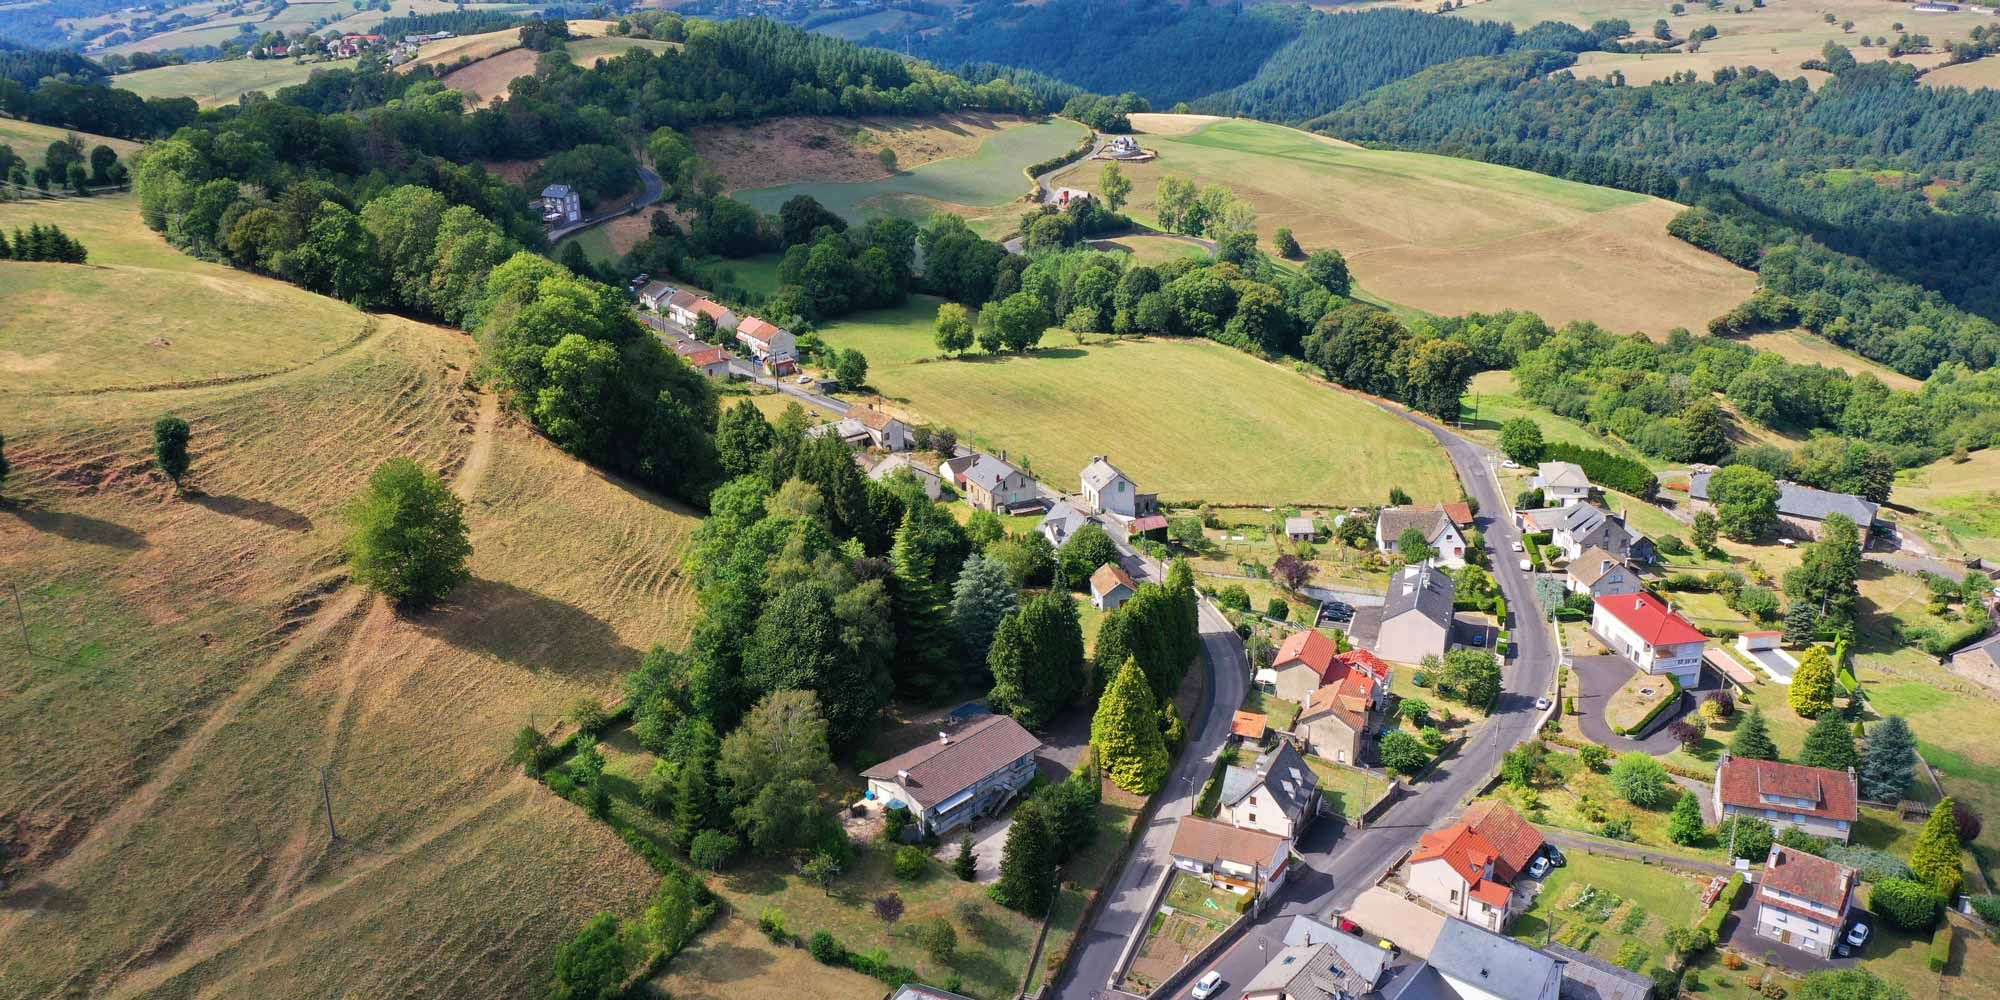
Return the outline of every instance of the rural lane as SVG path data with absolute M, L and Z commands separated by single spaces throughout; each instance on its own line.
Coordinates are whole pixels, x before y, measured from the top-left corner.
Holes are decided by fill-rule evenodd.
M 1294 873 L 1250 929 L 1208 967 L 1221 972 L 1226 986 L 1219 1000 L 1235 997 L 1282 944 L 1283 932 L 1293 915 L 1321 916 L 1344 908 L 1407 852 L 1424 832 L 1460 810 L 1496 772 L 1503 753 L 1535 734 L 1543 718 L 1534 701 L 1551 690 L 1556 662 L 1553 637 L 1538 610 L 1532 576 L 1520 570 L 1510 551 L 1519 536 L 1492 470 L 1495 459 L 1486 449 L 1427 418 L 1354 393 L 1432 434 L 1447 452 L 1468 495 L 1477 500 L 1481 513 L 1478 520 L 1491 555 L 1492 571 L 1503 590 L 1514 618 L 1511 638 L 1516 655 L 1503 670 L 1503 690 L 1492 715 L 1472 730 L 1457 753 L 1365 827 L 1352 827 L 1336 820 L 1323 820 L 1299 845 L 1305 868 Z M 1091 981 L 1076 975 L 1060 994 L 1067 1000 L 1088 1000 L 1091 993 L 1108 992 L 1108 974 Z M 1190 996 L 1192 979 L 1172 997 Z
M 637 212 L 661 200 L 664 194 L 664 181 L 652 168 L 641 166 L 639 170 L 643 190 L 637 199 L 622 208 L 600 213 L 565 226 L 550 230 L 546 236 L 551 245 L 560 240 L 608 220 Z

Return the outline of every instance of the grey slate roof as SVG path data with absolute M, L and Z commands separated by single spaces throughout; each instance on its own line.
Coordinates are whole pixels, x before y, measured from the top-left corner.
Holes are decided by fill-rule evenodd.
M 542 193 L 542 198 L 557 199 L 569 197 L 573 193 L 571 187 L 565 184 L 552 184 L 545 187 Z
M 1391 578 L 1385 598 L 1381 618 L 1385 623 L 1414 610 L 1447 629 L 1452 625 L 1456 586 L 1446 572 L 1429 564 L 1405 567 Z
M 1561 1000 L 1649 1000 L 1655 983 L 1650 977 L 1632 971 L 1558 943 L 1551 942 L 1543 950 L 1565 963 L 1560 991 Z
M 1097 456 L 1081 473 L 1082 481 L 1095 489 L 1101 490 L 1120 477 L 1131 479 L 1103 456 Z
M 1580 503 L 1566 508 L 1556 528 L 1583 545 L 1601 547 L 1622 558 L 1630 555 L 1633 549 L 1645 541 L 1645 536 L 1626 522 L 1621 515 L 1613 515 L 1594 504 Z
M 1278 805 L 1294 818 L 1302 813 L 1318 785 L 1318 778 L 1289 743 L 1280 743 L 1278 747 L 1258 757 L 1249 768 L 1232 765 L 1225 769 L 1221 799 L 1224 804 L 1233 806 L 1259 787 L 1267 788 Z
M 977 483 L 989 490 L 993 489 L 996 483 L 1011 475 L 1022 474 L 1020 470 L 999 458 L 981 453 L 963 474 L 968 483 Z
M 1562 967 L 1553 957 L 1529 945 L 1486 930 L 1459 919 L 1447 919 L 1428 958 L 1430 966 L 1448 979 L 1469 984 L 1510 1000 L 1540 997 L 1550 983 L 1562 975 Z
M 1535 485 L 1545 488 L 1561 488 L 1586 489 L 1592 484 L 1580 466 L 1574 463 L 1560 461 L 1544 462 L 1538 467 Z
M 1351 1000 L 1371 991 L 1374 984 L 1372 979 L 1364 980 L 1346 965 L 1342 955 L 1329 944 L 1284 947 L 1243 989 L 1244 995 L 1273 992 L 1280 992 L 1291 1000 Z
M 1061 543 L 1066 541 L 1090 519 L 1085 514 L 1065 500 L 1057 500 L 1037 527 L 1059 547 Z
M 1314 522 L 1311 517 L 1300 516 L 1298 517 L 1288 517 L 1285 521 L 1284 527 L 1287 535 L 1312 535 L 1315 531 Z
M 2000 632 L 1962 648 L 1953 654 L 1951 658 L 1956 664 L 1962 657 L 1966 663 L 1977 664 L 1983 659 L 1987 665 L 2000 666 Z
M 1284 938 L 1284 945 L 1290 946 L 1326 944 L 1334 948 L 1348 968 L 1359 978 L 1370 983 L 1379 982 L 1393 954 L 1370 940 L 1365 940 L 1307 916 L 1298 916 L 1288 925 Z
M 1835 513 L 1845 514 L 1866 532 L 1878 515 L 1880 505 L 1859 496 L 1822 490 L 1787 481 L 1779 481 L 1778 512 L 1783 515 L 1812 520 L 1823 520 Z M 1708 485 L 1712 472 L 1695 472 L 1690 478 L 1690 494 L 1694 500 L 1709 500 Z

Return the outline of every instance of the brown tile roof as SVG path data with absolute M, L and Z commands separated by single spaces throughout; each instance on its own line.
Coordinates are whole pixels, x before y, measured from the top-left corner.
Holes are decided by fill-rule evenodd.
M 1324 681 L 1327 677 L 1339 652 L 1333 640 L 1315 629 L 1308 628 L 1290 636 L 1281 645 L 1273 661 L 1273 667 L 1281 669 L 1296 662 L 1302 662 Z
M 684 290 L 679 290 L 667 298 L 666 303 L 671 306 L 677 306 L 683 308 L 692 309 L 700 298 L 691 292 Z
M 757 317 L 751 316 L 742 319 L 737 329 L 738 334 L 767 345 L 773 336 L 784 331 L 774 325 Z
M 1271 866 L 1273 861 L 1288 844 L 1288 838 L 1253 829 L 1238 828 L 1222 822 L 1188 815 L 1180 820 L 1170 850 L 1170 855 L 1208 862 L 1224 860 L 1239 864 Z
M 1623 561 L 1608 551 L 1598 546 L 1592 546 L 1582 550 L 1576 559 L 1572 560 L 1567 569 L 1568 575 L 1586 587 L 1593 586 L 1613 569 L 1621 566 Z
M 886 429 L 892 423 L 896 422 L 896 418 L 884 411 L 871 408 L 865 408 L 857 410 L 850 410 L 847 416 L 852 416 L 865 426 L 878 431 Z
M 1447 517 L 1457 526 L 1469 526 L 1473 521 L 1473 515 L 1469 503 L 1462 502 L 1442 504 L 1442 508 Z
M 1726 757 L 1719 766 L 1717 779 L 1723 804 L 1754 809 L 1775 809 L 1796 814 L 1852 822 L 1858 820 L 1858 805 L 1854 777 L 1850 773 L 1786 763 Z M 1806 800 L 1815 804 L 1807 807 L 1763 801 L 1764 794 Z
M 1324 715 L 1331 715 L 1339 720 L 1355 733 L 1366 732 L 1366 717 L 1344 702 L 1338 685 L 1329 684 L 1318 688 L 1309 699 L 1299 718 L 1299 722 L 1306 722 Z
M 727 351 L 718 347 L 709 347 L 685 355 L 688 361 L 696 367 L 704 367 L 714 364 L 728 361 L 733 356 Z
M 1123 586 L 1129 590 L 1136 591 L 1136 585 L 1128 574 L 1117 564 L 1108 562 L 1096 570 L 1089 579 L 1093 593 L 1100 595 L 1107 594 L 1116 586 Z
M 693 304 L 694 310 L 707 315 L 719 322 L 726 316 L 730 314 L 730 310 L 725 306 L 706 298 L 698 298 Z
M 1378 683 L 1386 683 L 1391 669 L 1388 664 L 1370 650 L 1356 648 L 1337 655 L 1335 661 L 1350 670 L 1360 670 L 1371 676 Z
M 1009 716 L 995 714 L 979 719 L 950 736 L 950 742 L 932 741 L 866 770 L 863 777 L 898 783 L 920 806 L 934 806 L 1040 748 L 1042 743 Z M 899 781 L 898 774 L 904 770 L 910 773 L 909 781 Z
M 1826 859 L 1775 844 L 1768 857 L 1763 882 L 1765 886 L 1816 902 L 1837 910 L 1843 906 L 1854 883 L 1856 871 Z M 1822 921 L 1825 915 L 1816 915 Z
M 1506 804 L 1495 800 L 1483 800 L 1475 803 L 1465 811 L 1462 821 L 1497 851 L 1494 872 L 1496 878 L 1509 883 L 1519 876 L 1545 845 L 1545 839 L 1540 832 Z
M 1232 724 L 1232 734 L 1250 739 L 1262 739 L 1268 728 L 1267 715 L 1243 711 L 1234 712 Z

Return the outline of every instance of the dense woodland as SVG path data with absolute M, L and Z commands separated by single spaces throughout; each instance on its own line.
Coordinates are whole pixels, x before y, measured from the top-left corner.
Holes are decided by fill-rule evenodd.
M 2000 92 L 1926 88 L 1904 66 L 1853 63 L 1835 46 L 1835 76 L 1819 91 L 1765 72 L 1722 70 L 1710 82 L 1684 77 L 1646 88 L 1548 74 L 1552 56 L 1539 52 L 1452 62 L 1390 85 L 1312 122 L 1315 128 L 1357 140 L 1483 159 L 1589 182 L 1680 198 L 1711 210 L 1678 226 L 1685 239 L 1766 272 L 1766 284 L 1793 301 L 1791 316 L 1782 302 L 1762 321 L 1779 326 L 1796 317 L 1843 345 L 1920 378 L 1950 360 L 1985 369 L 2000 357 L 2000 293 L 1991 277 L 2000 261 Z M 1741 314 L 1724 329 L 1755 326 L 1760 317 Z

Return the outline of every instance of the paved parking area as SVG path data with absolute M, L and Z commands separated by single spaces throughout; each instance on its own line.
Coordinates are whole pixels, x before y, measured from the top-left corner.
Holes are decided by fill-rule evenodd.
M 1754 897 L 1754 889 L 1747 889 L 1742 896 L 1747 900 L 1725 921 L 1722 931 L 1724 945 L 1755 961 L 1769 962 L 1774 960 L 1778 966 L 1798 974 L 1855 967 L 1868 950 L 1879 947 L 1879 939 L 1872 939 L 1861 953 L 1844 957 L 1824 958 L 1787 946 L 1776 940 L 1759 936 L 1756 932 L 1757 904 Z M 1843 937 L 1856 919 L 1872 926 L 1877 925 L 1874 917 L 1858 906 L 1850 909 L 1849 924 L 1841 929 Z

